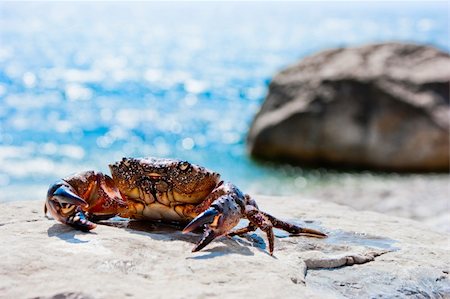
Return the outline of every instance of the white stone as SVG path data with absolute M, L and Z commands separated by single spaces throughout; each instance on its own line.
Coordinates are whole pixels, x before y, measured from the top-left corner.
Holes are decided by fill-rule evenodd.
M 199 238 L 198 234 L 183 234 L 175 228 L 148 223 L 116 222 L 112 225 L 100 225 L 90 233 L 84 233 L 43 217 L 43 201 L 0 203 L 2 214 L 0 222 L 0 293 L 2 298 L 345 298 L 386 298 L 411 296 L 415 298 L 450 298 L 449 266 L 450 262 L 449 234 L 431 231 L 418 222 L 371 212 L 356 211 L 344 206 L 312 200 L 261 196 L 256 198 L 261 209 L 286 220 L 297 221 L 315 229 L 320 229 L 330 234 L 328 239 L 316 239 L 304 237 L 289 237 L 277 238 L 273 258 L 268 254 L 261 231 L 246 237 L 221 238 L 213 242 L 200 252 L 191 253 L 194 244 Z

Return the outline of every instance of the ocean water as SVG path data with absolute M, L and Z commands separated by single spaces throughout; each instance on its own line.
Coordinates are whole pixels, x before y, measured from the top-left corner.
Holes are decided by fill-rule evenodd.
M 6 201 L 44 198 L 48 185 L 59 178 L 78 171 L 93 169 L 108 173 L 108 164 L 124 156 L 157 156 L 184 159 L 220 171 L 224 179 L 233 181 L 245 191 L 270 194 L 293 194 L 341 175 L 324 169 L 309 170 L 291 166 L 254 162 L 247 156 L 245 138 L 252 119 L 264 99 L 271 77 L 279 70 L 305 56 L 327 48 L 393 40 L 426 43 L 449 51 L 448 10 L 447 2 L 427 2 L 398 2 L 344 3 L 334 2 L 240 3 L 236 2 L 106 3 L 36 2 L 24 3 L 0 2 L 0 201 Z

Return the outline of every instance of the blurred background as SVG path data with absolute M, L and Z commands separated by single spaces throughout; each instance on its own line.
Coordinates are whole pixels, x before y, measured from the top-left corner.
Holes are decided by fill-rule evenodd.
M 394 40 L 428 44 L 449 52 L 448 2 L 421 2 L 246 2 L 195 2 L 141 3 L 1 2 L 0 8 L 0 201 L 44 199 L 48 185 L 57 179 L 78 171 L 92 169 L 108 173 L 108 164 L 124 156 L 140 156 L 175 157 L 214 169 L 249 193 L 263 194 L 312 196 L 351 204 L 357 208 L 394 211 L 398 215 L 417 218 L 433 215 L 434 211 L 424 212 L 415 208 L 414 201 L 438 201 L 437 209 L 445 211 L 449 189 L 449 174 L 407 175 L 364 172 L 343 172 L 253 161 L 247 154 L 245 141 L 251 121 L 263 102 L 270 80 L 276 72 L 305 56 L 328 48 Z M 363 197 L 370 198 L 370 203 L 363 204 Z

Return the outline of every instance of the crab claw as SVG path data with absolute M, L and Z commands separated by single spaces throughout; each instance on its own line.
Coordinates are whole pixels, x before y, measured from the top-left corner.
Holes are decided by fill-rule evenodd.
M 215 217 L 220 214 L 219 213 L 216 208 L 212 207 L 211 207 L 208 209 L 200 214 L 195 218 L 183 229 L 183 233 L 187 233 L 191 232 L 205 224 L 213 222 Z
M 82 231 L 88 231 L 93 229 L 97 226 L 94 222 L 89 221 L 84 212 L 81 208 L 77 207 L 75 210 L 75 214 L 71 216 L 66 219 L 66 224 L 67 224 L 73 227 Z
M 207 229 L 203 235 L 202 238 L 196 245 L 192 250 L 192 252 L 196 252 L 202 249 L 211 242 L 217 237 L 217 235 L 214 230 L 210 229 Z
M 88 231 L 95 228 L 96 224 L 88 220 L 81 207 L 87 207 L 89 206 L 87 202 L 75 193 L 74 188 L 64 181 L 60 181 L 50 186 L 47 196 L 47 200 L 45 206 L 45 214 L 48 210 L 54 218 L 79 230 Z
M 237 225 L 242 217 L 242 210 L 240 206 L 237 202 L 237 194 L 233 193 L 228 193 L 221 196 L 214 200 L 209 208 L 201 213 L 196 217 L 184 228 L 183 233 L 188 233 L 204 225 L 205 225 L 205 231 L 201 239 L 192 250 L 193 252 L 201 250 L 203 248 L 216 238 L 227 234 L 233 227 Z
M 107 219 L 126 211 L 128 206 L 126 200 L 123 199 L 121 194 L 112 178 L 100 172 L 90 171 L 85 171 L 69 176 L 51 185 L 48 191 L 45 207 L 45 213 L 49 212 L 56 220 L 80 230 L 87 231 L 96 227 L 95 221 Z
M 217 230 L 212 227 L 217 225 L 221 217 L 220 213 L 215 207 L 211 207 L 200 214 L 195 218 L 183 229 L 183 233 L 191 232 L 207 223 L 207 227 L 201 239 L 192 250 L 193 253 L 202 249 L 220 235 Z
M 58 200 L 59 203 L 65 203 L 80 206 L 82 205 L 87 207 L 88 203 L 83 199 L 71 191 L 69 187 L 65 185 L 61 185 L 54 191 L 52 195 L 54 199 Z
M 193 253 L 202 249 L 216 238 L 226 233 L 228 231 L 224 231 L 223 222 L 223 218 L 222 214 L 218 211 L 216 207 L 211 207 L 205 211 L 192 220 L 188 225 L 184 228 L 183 233 L 187 233 L 192 231 L 206 224 L 207 227 L 201 239 L 192 250 Z

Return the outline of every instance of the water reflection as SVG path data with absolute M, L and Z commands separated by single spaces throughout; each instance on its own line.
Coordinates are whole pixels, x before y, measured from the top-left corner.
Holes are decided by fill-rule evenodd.
M 316 50 L 334 46 L 394 39 L 419 41 L 447 47 L 446 10 L 433 3 L 425 9 L 418 5 L 385 3 L 345 6 L 338 5 L 324 6 L 302 3 L 173 3 L 22 3 L 2 2 L 0 6 L 0 170 L 1 200 L 15 200 L 41 197 L 49 183 L 62 176 L 86 169 L 94 169 L 107 172 L 107 164 L 124 156 L 171 156 L 192 161 L 220 172 L 225 179 L 231 180 L 250 192 L 286 194 L 305 188 L 322 176 L 321 172 L 304 174 L 300 168 L 257 164 L 248 159 L 245 148 L 245 137 L 252 118 L 264 98 L 268 82 L 277 70 Z M 30 192 L 21 192 L 26 187 Z

